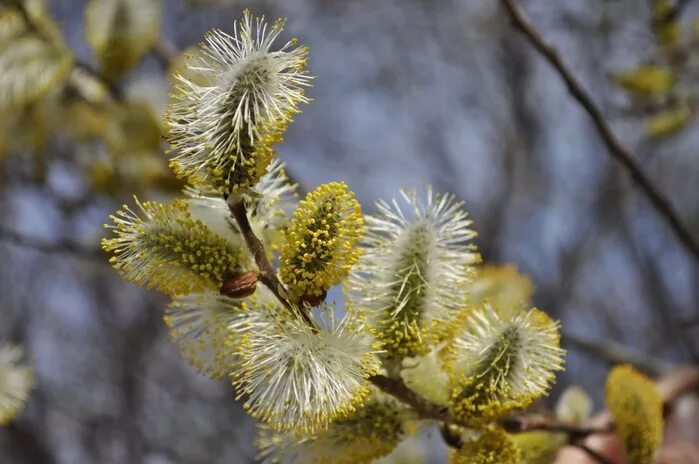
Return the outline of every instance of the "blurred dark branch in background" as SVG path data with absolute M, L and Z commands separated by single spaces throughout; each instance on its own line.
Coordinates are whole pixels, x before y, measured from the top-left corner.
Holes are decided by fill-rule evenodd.
M 161 37 L 161 39 L 153 46 L 152 53 L 158 60 L 165 71 L 168 71 L 173 64 L 180 52 L 175 45 Z
M 569 91 L 591 118 L 598 133 L 607 147 L 611 156 L 621 164 L 644 194 L 651 202 L 657 211 L 668 223 L 676 235 L 698 263 L 699 261 L 699 245 L 690 232 L 682 222 L 671 204 L 659 190 L 636 162 L 629 151 L 614 134 L 601 111 L 594 102 L 593 98 L 585 91 L 582 85 L 558 54 L 545 40 L 520 8 L 516 0 L 501 0 L 517 29 L 525 35 L 532 45 L 554 68 L 566 84 Z
M 614 463 L 602 455 L 598 452 L 592 449 L 583 443 L 579 443 L 575 445 L 575 446 L 586 453 L 588 456 L 600 464 L 614 464 Z
M 631 364 L 648 375 L 655 376 L 666 374 L 675 368 L 676 366 L 666 361 L 654 357 L 645 353 L 642 353 L 624 345 L 613 341 L 593 341 L 569 332 L 563 332 L 562 337 L 563 343 L 576 348 L 606 360 L 613 364 Z
M 23 247 L 31 248 L 46 253 L 66 253 L 75 255 L 77 257 L 88 259 L 93 259 L 106 263 L 102 250 L 97 248 L 88 247 L 79 243 L 65 240 L 54 242 L 48 242 L 42 239 L 28 236 L 8 229 L 0 225 L 0 241 Z

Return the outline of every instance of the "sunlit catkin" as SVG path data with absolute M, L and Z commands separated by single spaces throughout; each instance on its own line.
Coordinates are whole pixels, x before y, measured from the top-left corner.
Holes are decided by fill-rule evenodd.
M 403 424 L 406 408 L 391 397 L 377 391 L 372 391 L 371 396 L 365 401 L 365 405 L 346 417 L 337 420 L 331 424 L 327 430 L 311 436 L 297 437 L 292 434 L 280 434 L 262 426 L 257 442 L 260 453 L 259 457 L 262 464 L 284 463 L 289 464 L 367 464 L 390 453 L 397 445 L 403 437 Z
M 536 309 L 520 312 L 508 319 L 502 317 L 487 304 L 480 308 L 467 312 L 463 324 L 449 344 L 446 369 L 450 378 L 450 409 L 454 415 L 465 421 L 475 423 L 495 419 L 514 409 L 526 407 L 539 397 L 545 394 L 554 381 L 556 371 L 562 369 L 564 352 L 559 346 L 558 325 L 544 313 Z
M 170 295 L 176 295 L 207 290 L 218 290 L 226 278 L 238 272 L 241 267 L 249 262 L 244 251 L 212 232 L 200 221 L 191 217 L 186 200 L 177 200 L 169 204 L 150 202 L 136 202 L 140 211 L 136 213 L 126 206 L 110 217 L 114 224 L 104 226 L 112 230 L 115 236 L 103 239 L 102 247 L 112 255 L 110 262 L 126 279 L 138 284 L 148 286 Z
M 0 426 L 8 425 L 24 407 L 28 399 L 30 391 L 33 384 L 33 369 L 22 364 L 23 349 L 15 345 L 5 345 L 0 347 Z
M 661 443 L 663 431 L 662 398 L 657 388 L 653 382 L 629 365 L 614 367 L 607 378 L 606 389 L 606 403 L 614 419 L 617 433 L 622 443 L 628 460 L 635 464 L 649 464 L 654 462 L 654 457 Z
M 366 310 L 371 322 L 377 330 L 387 357 L 415 356 L 426 353 L 430 344 L 435 343 L 453 320 L 455 315 L 465 302 L 466 286 L 472 272 L 472 265 L 480 260 L 472 241 L 476 235 L 461 202 L 456 201 L 452 195 L 435 195 L 429 187 L 423 198 L 414 191 L 401 191 L 401 201 L 377 202 L 377 213 L 366 217 L 368 230 L 364 243 L 364 253 L 354 270 L 347 286 L 350 305 Z
M 270 425 L 275 431 L 309 435 L 326 430 L 332 421 L 353 414 L 370 393 L 368 377 L 376 373 L 378 368 L 373 339 L 360 316 L 354 312 L 341 318 L 335 316 L 333 307 L 323 306 L 314 318 L 315 327 L 311 327 L 305 320 L 277 305 L 267 305 L 263 323 L 243 336 L 237 351 L 241 361 L 232 377 L 240 398 L 245 398 L 244 407 L 255 418 Z
M 476 439 L 466 441 L 461 448 L 451 455 L 450 460 L 450 464 L 517 464 L 521 463 L 519 451 L 504 431 L 497 429 L 493 430 L 483 430 Z
M 301 200 L 286 232 L 281 251 L 280 270 L 281 277 L 292 293 L 301 300 L 308 300 L 322 295 L 332 286 L 338 284 L 343 277 L 347 276 L 360 254 L 357 244 L 362 238 L 364 230 L 364 222 L 359 204 L 345 183 L 333 182 L 320 186 Z
M 274 52 L 271 47 L 283 28 L 284 23 L 281 19 L 269 26 L 263 17 L 255 19 L 246 9 L 242 22 L 234 24 L 234 31 L 231 36 L 219 30 L 210 31 L 201 46 L 200 61 L 190 66 L 196 69 L 200 84 L 196 83 L 181 75 L 175 75 L 178 82 L 166 115 L 167 137 L 173 155 L 171 165 L 178 176 L 187 179 L 196 187 L 215 190 L 225 194 L 245 192 L 254 186 L 265 173 L 274 155 L 273 145 L 281 141 L 282 134 L 301 104 L 308 101 L 303 92 L 310 79 L 305 70 L 307 55 L 306 47 L 297 47 L 293 39 Z

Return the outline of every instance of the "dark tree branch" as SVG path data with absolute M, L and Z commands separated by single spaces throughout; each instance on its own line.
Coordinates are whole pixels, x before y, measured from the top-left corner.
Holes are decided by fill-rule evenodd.
M 568 435 L 569 442 L 575 442 L 585 438 L 590 435 L 611 433 L 614 429 L 613 424 L 609 423 L 596 427 L 579 424 L 561 422 L 551 416 L 532 414 L 529 415 L 503 419 L 500 423 L 507 432 L 512 433 L 520 433 L 532 431 L 537 431 L 560 432 Z
M 699 245 L 690 232 L 682 222 L 671 204 L 653 183 L 636 162 L 629 151 L 614 134 L 601 111 L 568 66 L 563 61 L 555 49 L 547 43 L 519 6 L 517 0 L 501 0 L 517 29 L 528 39 L 531 44 L 551 65 L 563 80 L 571 94 L 589 116 L 612 157 L 622 165 L 645 196 L 649 199 L 659 215 L 663 217 L 681 242 L 691 254 L 695 260 L 699 262 Z
M 252 230 L 247 213 L 247 209 L 243 201 L 229 203 L 230 210 L 259 269 L 259 278 L 274 294 L 287 309 L 298 312 L 312 327 L 316 327 L 307 313 L 290 302 L 287 291 L 277 277 L 276 273 L 268 259 L 264 245 Z M 566 433 L 569 442 L 577 445 L 586 437 L 593 434 L 610 433 L 615 428 L 611 421 L 599 427 L 592 427 L 561 422 L 552 416 L 534 415 L 524 415 L 502 419 L 499 424 L 512 434 L 538 430 Z M 370 382 L 381 390 L 408 405 L 423 419 L 440 421 L 445 428 L 450 424 L 466 427 L 471 426 L 467 422 L 453 418 L 447 408 L 432 403 L 409 388 L 402 380 L 382 375 L 375 375 L 369 378 Z M 667 405 L 673 401 L 699 381 L 699 375 L 696 369 L 689 369 L 688 372 L 676 377 L 672 382 L 672 388 L 666 388 L 663 396 Z M 460 441 L 451 433 L 449 436 L 450 446 L 456 446 Z
M 0 225 L 0 240 L 17 246 L 29 248 L 46 253 L 63 253 L 72 254 L 79 257 L 87 259 L 101 259 L 103 256 L 100 249 L 87 247 L 78 243 L 69 241 L 47 242 L 41 239 L 25 235 L 5 228 Z
M 447 410 L 426 400 L 409 388 L 403 381 L 382 375 L 375 375 L 370 377 L 370 381 L 379 389 L 393 396 L 411 407 L 421 418 L 437 420 L 443 421 L 448 420 L 449 415 Z
M 592 341 L 569 332 L 564 332 L 562 335 L 563 342 L 615 364 L 631 364 L 648 375 L 655 376 L 666 374 L 672 370 L 675 366 L 671 363 L 653 357 L 647 354 L 639 352 L 619 343 L 612 341 Z
M 279 280 L 274 269 L 268 259 L 266 251 L 262 242 L 255 234 L 250 224 L 247 214 L 247 210 L 243 200 L 228 205 L 232 215 L 236 221 L 248 248 L 252 254 L 260 272 L 258 276 L 259 280 L 269 289 L 286 308 L 299 314 L 312 328 L 316 327 L 307 312 L 291 303 L 288 292 L 284 286 Z
M 598 452 L 590 448 L 587 445 L 580 443 L 573 445 L 585 452 L 588 456 L 596 461 L 600 464 L 614 464 L 613 462 Z

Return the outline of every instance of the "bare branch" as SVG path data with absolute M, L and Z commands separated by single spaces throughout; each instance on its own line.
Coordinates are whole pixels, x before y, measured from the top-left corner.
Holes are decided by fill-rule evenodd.
M 152 53 L 158 60 L 163 68 L 167 71 L 173 64 L 177 57 L 179 53 L 178 49 L 175 45 L 163 38 L 162 38 L 156 42 L 152 49 Z
M 592 341 L 578 335 L 567 332 L 562 333 L 562 340 L 577 348 L 604 359 L 615 364 L 631 364 L 648 375 L 655 376 L 666 374 L 675 368 L 673 364 L 632 349 L 622 344 L 611 341 Z
M 585 452 L 589 457 L 593 459 L 600 464 L 614 464 L 613 462 L 598 452 L 590 448 L 586 445 L 582 443 L 574 444 L 574 446 Z
M 268 260 L 266 251 L 262 242 L 255 234 L 250 224 L 247 214 L 247 210 L 243 201 L 238 201 L 228 205 L 232 215 L 236 221 L 248 247 L 260 271 L 258 278 L 267 287 L 268 287 L 277 298 L 286 308 L 299 314 L 308 323 L 310 327 L 315 328 L 315 325 L 307 313 L 302 308 L 298 308 L 290 302 L 289 295 L 285 287 L 279 280 L 274 269 Z
M 678 238 L 691 254 L 695 260 L 699 261 L 699 245 L 690 232 L 682 222 L 670 202 L 658 189 L 633 158 L 629 151 L 614 134 L 601 111 L 579 81 L 561 58 L 554 48 L 547 43 L 519 6 L 517 0 L 501 0 L 516 27 L 529 41 L 534 48 L 549 62 L 564 81 L 570 93 L 591 118 L 598 133 L 607 147 L 609 154 L 620 163 L 643 193 L 651 202 L 658 214 L 664 218 Z
M 103 258 L 102 251 L 97 248 L 91 248 L 75 242 L 68 241 L 48 242 L 38 238 L 28 236 L 5 228 L 0 225 L 0 240 L 17 246 L 29 248 L 46 253 L 65 253 L 70 254 L 87 259 L 99 259 Z
M 449 415 L 446 409 L 432 403 L 422 397 L 412 390 L 401 380 L 381 375 L 370 376 L 370 381 L 377 387 L 383 391 L 393 396 L 411 407 L 422 419 L 430 419 L 444 421 L 449 421 Z

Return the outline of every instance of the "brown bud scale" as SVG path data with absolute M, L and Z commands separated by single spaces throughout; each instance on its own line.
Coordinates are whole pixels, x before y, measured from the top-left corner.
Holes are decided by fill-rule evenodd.
M 258 279 L 257 271 L 248 271 L 236 274 L 224 281 L 220 289 L 220 294 L 232 298 L 238 299 L 247 297 L 251 295 L 255 292 Z

